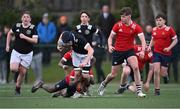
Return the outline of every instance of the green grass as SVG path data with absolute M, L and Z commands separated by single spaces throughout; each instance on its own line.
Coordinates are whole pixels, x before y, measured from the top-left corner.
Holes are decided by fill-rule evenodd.
M 92 87 L 91 91 L 93 95 L 92 97 L 87 97 L 75 99 L 71 98 L 61 98 L 63 97 L 55 98 L 51 98 L 51 94 L 50 94 L 46 92 L 41 89 L 39 89 L 36 93 L 32 94 L 30 91 L 32 85 L 23 85 L 22 90 L 22 95 L 18 97 L 14 95 L 14 85 L 10 84 L 11 85 L 1 85 L 0 88 L 0 108 L 52 108 L 180 108 L 180 85 L 178 84 L 166 84 L 168 85 L 162 84 L 161 87 L 161 95 L 159 96 L 154 96 L 153 93 L 153 89 L 152 87 L 149 93 L 148 93 L 146 98 L 137 98 L 135 94 L 132 93 L 127 91 L 122 95 L 117 95 L 113 94 L 116 89 L 117 89 L 118 85 L 119 84 L 114 83 L 108 85 L 104 96 L 98 96 L 96 92 L 99 85 L 96 85 Z

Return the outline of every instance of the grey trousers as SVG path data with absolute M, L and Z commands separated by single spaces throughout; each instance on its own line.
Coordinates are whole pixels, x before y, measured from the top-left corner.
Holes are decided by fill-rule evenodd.
M 35 75 L 36 81 L 41 80 L 42 80 L 42 53 L 41 52 L 39 53 L 34 55 L 32 60 L 31 67 Z

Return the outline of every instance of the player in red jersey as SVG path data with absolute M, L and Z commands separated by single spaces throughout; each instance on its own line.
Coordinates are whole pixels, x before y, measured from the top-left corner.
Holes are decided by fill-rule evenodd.
M 134 77 L 132 68 L 130 67 L 126 61 L 122 64 L 123 68 L 123 71 L 121 75 L 121 83 L 120 87 L 117 91 L 116 93 L 118 94 L 122 94 L 124 91 L 128 89 L 134 92 L 137 90 L 135 85 L 134 82 Z M 139 52 L 141 52 L 142 48 L 142 46 L 140 45 L 135 45 L 134 48 L 134 50 L 136 54 L 136 56 L 138 60 L 139 69 L 141 73 L 142 73 L 145 63 L 150 63 L 151 66 L 152 62 L 152 55 L 153 57 L 152 51 L 149 51 L 146 49 L 144 58 L 143 59 L 139 56 Z M 132 80 L 132 84 L 129 85 L 127 82 L 128 75 L 129 76 L 130 76 Z M 152 74 L 153 70 L 152 66 L 151 68 L 150 66 L 149 73 Z M 142 86 L 142 83 L 141 84 Z
M 71 70 L 71 72 L 66 74 L 66 77 L 62 80 L 53 85 L 44 84 L 40 82 L 41 83 L 36 83 L 38 84 L 37 85 L 41 87 L 35 88 L 35 86 L 32 92 L 33 92 L 33 93 L 37 91 L 40 88 L 41 88 L 50 93 L 56 93 L 51 97 L 59 97 L 57 96 L 69 97 L 73 96 L 77 89 L 78 84 L 80 83 L 74 83 L 75 74 L 74 70 Z M 58 65 L 64 69 L 66 73 L 67 72 L 68 72 L 68 70 L 70 66 L 71 65 L 67 65 L 67 62 L 72 62 L 72 50 L 71 50 L 64 54 L 64 55 L 60 61 Z M 94 76 L 92 70 L 90 70 L 89 74 L 90 78 L 90 84 L 85 84 L 81 85 L 79 90 L 83 92 L 84 91 L 86 91 L 87 87 L 88 86 L 91 84 L 94 84 Z M 38 85 L 39 84 L 40 84 L 42 85 Z M 34 85 L 36 86 L 36 84 Z
M 153 61 L 154 73 L 154 77 L 155 93 L 153 94 L 158 95 L 160 95 L 160 71 L 163 72 L 165 72 L 167 75 L 167 68 L 169 61 L 170 63 L 172 51 L 171 50 L 177 43 L 178 42 L 176 33 L 175 32 L 173 28 L 169 26 L 166 26 L 166 17 L 162 15 L 157 15 L 156 18 L 156 27 L 154 27 L 152 33 L 152 38 L 149 47 L 150 50 L 153 45 L 154 45 Z
M 110 35 L 108 39 L 108 42 L 109 52 L 112 53 L 112 65 L 111 72 L 101 84 L 98 90 L 98 94 L 101 95 L 105 94 L 104 93 L 104 90 L 106 86 L 111 80 L 115 78 L 119 69 L 119 65 L 123 63 L 125 58 L 127 60 L 129 64 L 132 68 L 134 73 L 135 81 L 137 88 L 137 93 L 138 97 L 143 97 L 147 96 L 142 92 L 140 81 L 140 75 L 138 66 L 138 62 L 133 50 L 134 44 L 134 40 L 135 36 L 139 36 L 140 40 L 142 44 L 142 51 L 139 53 L 141 58 L 145 57 L 144 56 L 145 47 L 146 45 L 144 35 L 142 30 L 140 26 L 131 20 L 132 11 L 131 8 L 127 7 L 125 7 L 121 9 L 121 14 L 120 12 L 121 18 L 121 20 L 115 24 Z M 115 43 L 113 47 L 113 43 L 112 43 L 114 38 L 115 38 Z

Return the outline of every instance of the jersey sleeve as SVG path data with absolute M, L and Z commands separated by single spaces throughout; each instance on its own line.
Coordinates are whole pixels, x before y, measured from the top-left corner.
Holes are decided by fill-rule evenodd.
M 172 27 L 170 27 L 171 38 L 173 39 L 177 38 L 177 37 L 176 33 Z
M 63 60 L 64 58 L 67 62 L 67 60 L 71 60 L 71 52 L 70 51 L 66 53 L 65 53 L 63 57 Z
M 13 25 L 12 28 L 13 33 L 15 33 L 16 29 L 17 29 L 16 25 Z
M 32 35 L 38 35 L 37 30 L 37 28 L 35 26 L 32 30 Z
M 140 34 L 143 34 L 143 31 L 141 27 L 137 24 L 136 27 L 136 33 L 139 37 Z
M 98 31 L 97 27 L 93 25 L 92 28 L 92 33 L 96 33 L 97 35 Z
M 116 34 L 117 33 L 119 29 L 119 25 L 117 23 L 113 26 L 112 31 L 112 32 Z

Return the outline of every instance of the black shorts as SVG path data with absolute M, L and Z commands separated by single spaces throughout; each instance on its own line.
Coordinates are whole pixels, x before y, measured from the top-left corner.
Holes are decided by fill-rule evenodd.
M 64 79 L 55 84 L 55 88 L 57 91 L 60 90 L 64 89 L 69 87 L 69 85 L 66 81 L 66 79 Z
M 135 56 L 134 50 L 132 49 L 131 49 L 127 51 L 115 51 L 117 50 L 113 51 L 112 56 L 112 64 L 113 66 L 121 64 L 124 62 L 124 59 L 128 60 L 126 59 L 131 56 Z
M 67 89 L 66 94 L 64 97 L 69 97 L 73 96 L 76 91 L 76 85 L 71 85 L 73 86 L 69 86 Z
M 161 64 L 161 66 L 168 67 L 168 65 L 171 61 L 171 56 L 164 55 L 156 52 L 154 52 L 153 55 L 153 63 L 158 62 L 162 63 Z
M 59 91 L 63 89 L 67 88 L 66 95 L 63 97 L 69 97 L 73 96 L 76 91 L 76 85 L 71 85 L 70 87 L 69 83 L 68 85 L 65 79 L 64 79 L 60 81 L 56 84 L 55 85 L 56 91 Z

